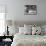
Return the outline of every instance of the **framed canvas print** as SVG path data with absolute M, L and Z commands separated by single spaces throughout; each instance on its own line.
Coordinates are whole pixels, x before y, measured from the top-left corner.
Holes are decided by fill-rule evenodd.
M 37 6 L 35 5 L 24 5 L 24 14 L 27 15 L 36 15 L 37 13 Z

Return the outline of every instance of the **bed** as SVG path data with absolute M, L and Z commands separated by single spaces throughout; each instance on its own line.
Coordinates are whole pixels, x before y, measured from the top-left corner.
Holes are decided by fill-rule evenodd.
M 46 35 L 42 36 L 43 35 L 38 35 L 41 31 L 40 30 L 41 30 L 40 27 L 37 27 L 36 29 L 36 26 L 34 30 L 34 28 L 33 26 L 33 35 L 32 35 L 29 33 L 32 32 L 32 31 L 30 31 L 32 29 L 31 26 L 32 25 L 27 26 L 27 25 L 26 26 L 24 25 L 24 27 L 27 27 L 25 28 L 26 30 L 27 31 L 23 30 L 23 27 L 21 27 L 19 33 L 15 34 L 13 40 L 12 44 L 10 45 L 13 46 L 46 46 Z M 23 23 L 16 22 L 19 23 L 20 26 L 24 24 L 26 23 Z M 38 29 L 39 31 L 38 30 L 38 34 L 35 30 Z M 29 22 L 27 23 L 25 24 L 28 24 L 29 24 Z M 37 35 L 34 34 L 36 32 Z M 24 34 L 23 35 L 23 33 L 24 33 Z M 27 33 L 28 33 L 28 34 L 27 35 Z M 26 35 L 25 36 L 25 34 L 26 34 Z
M 10 45 L 13 46 L 46 46 L 46 36 L 34 35 L 23 35 L 22 33 L 22 35 L 18 33 L 18 34 L 15 35 L 13 41 L 14 42 Z

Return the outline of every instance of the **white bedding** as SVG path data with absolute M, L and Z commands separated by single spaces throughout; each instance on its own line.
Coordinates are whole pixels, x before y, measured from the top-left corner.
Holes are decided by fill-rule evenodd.
M 34 35 L 28 35 L 16 34 L 14 37 L 13 41 L 11 45 L 12 46 L 46 46 L 46 36 Z

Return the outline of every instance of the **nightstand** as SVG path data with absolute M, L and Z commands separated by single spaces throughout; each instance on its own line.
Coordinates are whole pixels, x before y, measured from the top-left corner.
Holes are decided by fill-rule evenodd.
M 11 45 L 13 41 L 13 37 L 11 36 L 0 36 L 0 46 L 11 46 Z

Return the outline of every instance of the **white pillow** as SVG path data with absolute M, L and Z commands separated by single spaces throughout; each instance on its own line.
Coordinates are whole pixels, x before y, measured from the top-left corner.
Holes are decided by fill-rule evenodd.
M 24 27 L 32 29 L 32 25 L 28 25 L 24 24 Z
M 24 34 L 31 35 L 32 33 L 32 29 L 30 28 L 26 28 L 25 26 L 25 30 Z
M 41 32 L 41 28 L 38 26 L 34 27 L 32 27 L 32 35 L 37 34 L 35 35 L 39 35 Z
M 19 28 L 14 26 L 9 26 L 9 35 L 14 35 L 19 32 Z
M 45 30 L 45 28 L 43 24 L 41 27 L 41 34 L 43 37 Z
M 24 34 L 24 30 L 25 32 L 24 27 L 19 27 L 19 32 L 20 34 Z
M 28 25 L 24 24 L 25 30 L 26 30 L 28 34 L 32 34 L 32 25 Z
M 21 34 L 25 34 L 30 35 L 32 33 L 30 28 L 20 27 L 19 28 L 19 33 Z
M 44 32 L 46 33 L 46 25 L 43 25 L 42 28 L 44 28 Z

